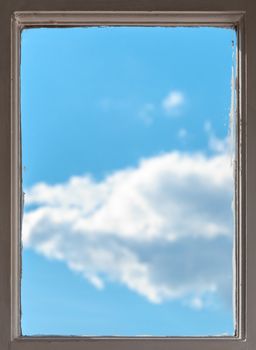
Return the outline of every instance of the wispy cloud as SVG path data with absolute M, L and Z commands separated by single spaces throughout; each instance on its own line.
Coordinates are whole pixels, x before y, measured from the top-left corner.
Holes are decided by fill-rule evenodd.
M 178 137 L 180 140 L 184 140 L 186 139 L 188 135 L 188 131 L 186 129 L 182 128 L 178 130 Z
M 153 103 L 147 103 L 143 105 L 139 111 L 138 116 L 139 114 L 140 119 L 147 125 L 151 125 L 153 121 L 153 113 L 155 109 L 155 107 Z
M 162 103 L 162 105 L 165 111 L 169 114 L 173 115 L 177 115 L 180 110 L 180 107 L 184 105 L 185 99 L 185 98 L 184 94 L 180 91 L 176 90 L 173 90 L 169 92 L 169 93 L 164 99 Z
M 204 125 L 204 128 L 206 132 L 208 135 L 208 148 L 214 152 L 220 153 L 227 152 L 231 152 L 232 146 L 231 141 L 232 143 L 231 136 L 229 135 L 223 139 L 216 136 L 211 124 L 209 121 L 206 121 Z
M 137 167 L 116 171 L 99 183 L 88 175 L 71 178 L 68 182 L 56 185 L 38 184 L 26 190 L 27 209 L 23 222 L 23 247 L 29 247 L 49 258 L 63 260 L 73 271 L 78 271 L 97 288 L 103 288 L 109 282 L 121 283 L 154 303 L 158 303 L 175 298 L 185 301 L 193 307 L 199 309 L 203 307 L 205 298 L 210 294 L 219 297 L 231 304 L 232 274 L 232 244 L 233 222 L 231 206 L 233 185 L 231 164 L 226 154 L 219 154 L 209 158 L 201 154 L 183 154 L 179 152 L 172 152 L 142 160 Z

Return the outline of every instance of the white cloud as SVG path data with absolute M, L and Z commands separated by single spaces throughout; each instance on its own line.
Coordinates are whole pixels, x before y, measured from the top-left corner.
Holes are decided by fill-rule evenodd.
M 97 288 L 102 288 L 109 282 L 121 283 L 156 304 L 169 299 L 177 298 L 188 301 L 192 307 L 203 307 L 204 295 L 213 294 L 231 303 L 232 256 L 232 212 L 231 207 L 233 187 L 231 163 L 226 154 L 219 154 L 209 158 L 201 154 L 184 154 L 177 152 L 171 152 L 140 161 L 137 167 L 117 171 L 99 183 L 89 176 L 72 177 L 68 182 L 56 185 L 38 184 L 27 190 L 26 197 L 27 209 L 23 222 L 23 244 L 50 258 L 62 260 L 72 269 L 79 272 Z
M 163 99 L 162 105 L 165 111 L 169 114 L 177 114 L 177 111 L 178 113 L 180 107 L 184 104 L 185 100 L 184 94 L 180 91 L 174 90 L 170 92 L 164 100 Z
M 208 135 L 208 145 L 209 149 L 216 153 L 224 153 L 224 152 L 228 153 L 228 151 L 231 155 L 232 149 L 232 139 L 231 135 L 229 135 L 225 138 L 224 139 L 218 138 L 215 134 L 211 124 L 209 121 L 206 121 L 204 125 L 204 128 L 206 132 Z
M 199 310 L 203 308 L 203 302 L 201 298 L 200 297 L 196 297 L 192 299 L 191 302 L 191 306 L 195 309 Z

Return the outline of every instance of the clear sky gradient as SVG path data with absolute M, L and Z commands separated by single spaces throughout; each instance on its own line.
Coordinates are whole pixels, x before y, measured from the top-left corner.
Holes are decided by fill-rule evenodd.
M 228 148 L 228 139 L 231 97 L 231 73 L 236 36 L 234 30 L 217 28 L 167 28 L 118 27 L 114 28 L 51 28 L 27 29 L 22 32 L 21 65 L 21 97 L 23 184 L 25 194 L 25 208 L 22 265 L 22 332 L 26 335 L 44 334 L 71 335 L 166 335 L 181 336 L 234 334 L 232 299 L 232 244 L 233 240 L 232 193 L 232 172 Z

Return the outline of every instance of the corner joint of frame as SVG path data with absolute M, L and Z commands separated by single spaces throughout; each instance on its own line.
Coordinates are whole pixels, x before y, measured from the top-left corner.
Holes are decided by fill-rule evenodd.
M 21 31 L 25 26 L 22 22 L 21 16 L 20 12 L 14 12 L 12 15 L 11 19 L 13 26 L 14 24 L 15 29 Z
M 244 23 L 246 15 L 246 11 L 241 11 L 239 15 L 238 21 L 237 22 L 237 26 L 240 26 Z

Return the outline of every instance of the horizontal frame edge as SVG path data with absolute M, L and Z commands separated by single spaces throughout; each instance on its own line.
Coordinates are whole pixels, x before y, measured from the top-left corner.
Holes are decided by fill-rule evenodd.
M 64 25 L 68 26 L 77 25 L 129 25 L 168 25 L 224 25 L 233 26 L 239 23 L 245 14 L 245 11 L 234 11 L 226 12 L 218 11 L 214 12 L 196 11 L 185 12 L 177 11 L 23 11 L 14 12 L 14 18 L 18 26 L 22 28 L 28 26 L 33 26 L 37 27 L 42 25 L 51 26 L 57 25 L 60 26 Z

